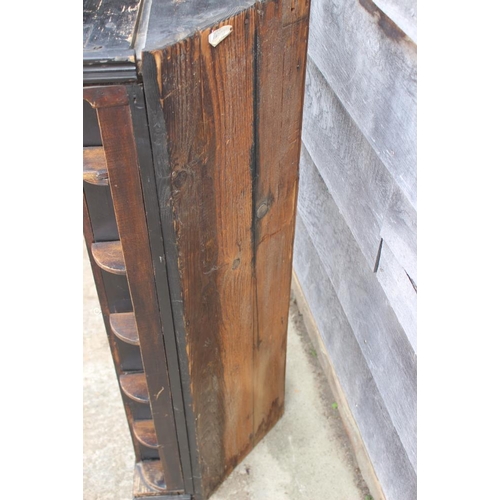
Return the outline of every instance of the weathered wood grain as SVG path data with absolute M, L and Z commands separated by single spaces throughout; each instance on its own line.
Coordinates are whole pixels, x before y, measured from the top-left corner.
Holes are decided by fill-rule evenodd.
M 394 190 L 386 213 L 384 217 L 384 221 L 381 231 L 381 236 L 389 245 L 394 255 L 409 277 L 417 284 L 417 212 L 403 193 L 399 190 Z
M 417 500 L 417 487 L 416 474 L 409 459 L 380 392 L 380 388 L 374 379 L 371 368 L 363 351 L 364 341 L 360 343 L 351 327 L 351 323 L 328 276 L 328 270 L 323 264 L 306 228 L 307 224 L 298 212 L 294 252 L 294 267 L 326 348 L 361 434 L 365 445 L 385 494 L 387 500 Z
M 108 177 L 103 147 L 88 147 L 83 149 L 83 180 L 91 184 L 98 185 L 108 185 Z
M 399 263 L 395 257 L 388 243 L 384 240 L 379 267 L 376 275 L 386 294 L 387 298 L 408 338 L 414 352 L 417 353 L 417 295 L 416 290 L 405 270 Z
M 417 44 L 417 0 L 372 0 L 388 17 L 391 20 L 400 28 Z
M 380 242 L 380 233 L 395 183 L 390 173 L 374 152 L 369 142 L 360 131 L 313 61 L 309 59 L 307 69 L 302 140 L 329 190 L 330 194 L 334 198 L 366 259 L 374 267 Z
M 159 117 L 150 99 L 159 99 L 162 107 L 161 125 L 153 128 L 157 186 L 165 232 L 175 244 L 166 254 L 176 254 L 176 261 L 169 264 L 177 332 L 184 330 L 193 408 L 196 421 L 196 438 L 204 495 L 209 495 L 280 417 L 283 409 L 285 351 L 300 140 L 301 114 L 307 32 L 308 1 L 263 2 L 162 50 L 144 54 L 143 67 L 147 74 L 155 74 L 156 88 L 146 87 L 150 116 Z M 224 25 L 232 25 L 232 33 L 214 48 L 208 44 L 208 34 Z M 165 137 L 167 146 L 164 150 L 161 143 Z
M 256 441 L 261 439 L 276 422 L 284 411 L 284 394 L 287 328 L 292 266 L 292 256 L 298 183 L 301 127 L 308 29 L 309 1 L 286 0 L 279 2 L 264 2 L 257 5 L 258 19 L 257 30 L 255 107 L 256 111 L 254 210 L 255 301 L 254 410 L 254 433 Z
M 156 294 L 152 262 L 138 166 L 138 161 L 126 86 L 113 86 L 113 99 L 112 104 L 96 90 L 89 95 L 100 98 L 94 104 L 97 108 L 98 117 L 109 176 L 109 182 L 127 273 L 130 291 L 141 348 L 141 356 L 146 375 L 152 415 L 157 430 L 158 450 L 164 469 L 166 482 L 169 489 L 182 489 L 184 484 L 179 454 L 163 339 Z M 126 105 L 117 105 L 117 103 L 127 101 Z
M 394 23 L 382 21 L 377 7 L 369 0 L 331 2 L 326 0 L 319 0 L 311 4 L 311 15 L 309 49 L 310 56 L 357 125 L 368 140 L 376 153 L 388 169 L 412 205 L 416 206 L 416 47 Z
M 301 155 L 301 177 L 299 193 L 299 211 L 323 265 L 336 293 L 378 388 L 412 465 L 416 468 L 416 358 L 410 343 L 393 310 L 388 302 L 384 291 L 377 279 L 371 263 L 367 262 L 354 239 L 350 230 L 304 146 Z
M 91 249 L 93 257 L 98 266 L 102 269 L 113 274 L 122 275 L 126 275 L 126 269 L 123 255 L 122 246 L 120 241 L 112 241 L 108 242 L 100 242 L 92 244 Z
M 253 316 L 252 187 L 250 162 L 253 146 L 253 49 L 255 30 L 253 10 L 220 23 L 233 26 L 233 33 L 214 49 L 208 42 L 209 29 L 155 54 L 166 122 L 172 185 L 172 205 L 178 250 L 179 271 L 183 296 L 187 350 L 204 492 L 207 496 L 248 450 L 253 427 L 253 360 L 251 355 L 253 342 Z

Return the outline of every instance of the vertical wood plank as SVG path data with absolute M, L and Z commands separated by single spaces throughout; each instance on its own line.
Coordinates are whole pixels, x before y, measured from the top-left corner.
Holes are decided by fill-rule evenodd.
M 254 380 L 255 388 L 254 431 L 256 440 L 261 439 L 280 417 L 284 409 L 284 392 L 287 326 L 292 266 L 292 257 L 298 182 L 298 171 L 308 28 L 308 1 L 287 0 L 280 2 L 265 2 L 258 4 L 258 28 L 256 54 L 257 62 L 256 89 L 256 150 L 254 212 L 254 230 L 256 291 L 256 327 Z
M 150 245 L 156 283 L 156 289 L 163 332 L 173 406 L 183 474 L 184 478 L 185 492 L 191 495 L 194 491 L 193 478 L 192 458 L 189 447 L 187 428 L 187 419 L 185 405 L 187 398 L 182 392 L 181 377 L 178 354 L 179 348 L 176 341 L 173 322 L 171 297 L 169 288 L 172 284 L 172 276 L 167 276 L 165 264 L 167 257 L 164 250 L 157 191 L 157 179 L 155 179 L 149 130 L 149 123 L 157 124 L 156 120 L 151 116 L 148 124 L 145 106 L 145 99 L 142 87 L 138 85 L 129 87 L 130 107 L 138 156 L 140 167 L 139 171 L 141 178 Z M 143 75 L 144 80 L 148 77 Z
M 108 107 L 97 107 L 98 117 L 108 170 L 109 180 L 118 229 L 122 245 L 130 291 L 141 347 L 141 354 L 146 375 L 152 413 L 159 445 L 159 452 L 165 474 L 165 481 L 169 490 L 183 490 L 183 480 L 176 434 L 163 340 L 155 289 L 152 263 L 149 246 L 148 233 L 143 203 L 141 184 L 138 169 L 137 152 L 134 139 L 131 114 L 128 104 L 127 92 L 125 86 L 116 86 L 114 94 L 116 102 L 123 103 L 126 99 L 127 105 L 116 105 Z M 119 88 L 124 95 L 122 99 Z
M 292 0 L 283 2 L 262 2 L 225 20 L 163 49 L 149 51 L 142 60 L 145 74 L 154 75 L 156 85 L 147 84 L 148 115 L 160 118 L 151 131 L 163 231 L 176 244 L 164 243 L 170 249 L 169 276 L 174 274 L 173 307 L 177 335 L 184 333 L 196 434 L 196 453 L 200 461 L 203 495 L 209 495 L 281 416 L 283 410 L 286 334 L 292 264 L 292 252 L 298 179 L 298 168 L 309 5 L 307 0 Z M 232 25 L 232 33 L 214 48 L 208 44 L 208 34 L 224 25 Z
M 252 172 L 250 166 L 253 149 L 253 81 L 254 10 L 249 10 L 160 52 L 154 53 L 158 69 L 158 80 L 165 118 L 172 187 L 171 200 L 178 254 L 178 263 L 184 308 L 184 317 L 191 386 L 204 493 L 208 496 L 249 450 L 253 424 L 253 384 L 252 369 L 253 323 L 253 255 L 251 232 L 252 224 Z M 233 25 L 233 33 L 215 48 L 208 44 L 208 33 L 224 24 Z

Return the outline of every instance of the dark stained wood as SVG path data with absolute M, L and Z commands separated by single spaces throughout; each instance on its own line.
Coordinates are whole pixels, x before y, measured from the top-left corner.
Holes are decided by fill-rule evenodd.
M 167 120 L 168 147 L 172 170 L 172 201 L 174 210 L 181 282 L 184 298 L 184 316 L 190 375 L 204 494 L 208 496 L 249 450 L 253 428 L 253 322 L 252 187 L 251 157 L 253 148 L 253 74 L 254 14 L 252 10 L 223 22 L 233 26 L 233 33 L 215 48 L 208 44 L 210 29 L 154 55 L 164 84 L 160 90 L 166 116 L 176 118 Z
M 108 340 L 117 378 L 122 374 L 121 367 L 121 360 L 118 347 L 114 335 L 112 334 L 109 319 L 110 311 L 103 278 L 104 273 L 94 260 L 91 249 L 92 243 L 94 238 L 92 228 L 90 215 L 85 197 L 83 197 L 83 232 L 95 283 Z M 133 433 L 133 425 L 134 417 L 132 409 L 126 397 L 122 393 L 122 399 L 124 406 L 128 425 L 132 440 L 136 461 L 141 459 L 139 444 Z
M 123 341 L 129 344 L 137 346 L 140 346 L 139 336 L 135 319 L 135 315 L 132 311 L 127 313 L 116 313 L 110 314 L 110 327 L 114 334 Z
M 183 489 L 183 477 L 180 462 L 164 346 L 158 308 L 145 214 L 138 166 L 137 151 L 134 139 L 133 128 L 126 87 L 113 85 L 115 97 L 124 94 L 127 98 L 127 105 L 110 107 L 106 97 L 97 102 L 97 112 L 106 159 L 116 219 L 122 245 L 130 291 L 141 348 L 142 361 L 146 375 L 152 415 L 158 435 L 158 452 L 164 468 L 166 482 L 169 490 Z
M 84 87 L 83 92 L 83 98 L 94 108 L 98 108 L 119 107 L 128 106 L 129 102 L 126 87 L 121 85 L 115 85 L 111 86 L 100 86 Z M 102 125 L 101 127 L 101 133 L 102 131 Z
M 152 150 L 154 159 L 153 166 L 160 212 L 161 232 L 161 250 L 152 254 L 165 259 L 164 266 L 157 265 L 156 274 L 160 283 L 162 276 L 168 276 L 168 290 L 170 301 L 173 332 L 178 349 L 179 371 L 182 387 L 188 439 L 192 468 L 193 491 L 199 494 L 202 490 L 201 481 L 202 477 L 196 435 L 196 417 L 194 413 L 193 396 L 191 390 L 191 380 L 187 352 L 186 325 L 184 319 L 184 306 L 178 260 L 178 250 L 171 200 L 172 191 L 169 154 L 166 141 L 167 133 L 164 111 L 161 105 L 162 99 L 160 95 L 161 88 L 157 86 L 159 72 L 162 66 L 157 68 L 155 58 L 152 54 L 145 52 L 143 56 L 143 68 L 148 118 L 155 126 L 150 128 Z M 169 349 L 168 340 L 169 332 L 164 323 L 164 337 L 166 337 L 167 355 L 172 355 L 172 349 Z M 160 309 L 165 303 L 166 293 L 160 303 Z M 152 184 L 147 181 L 146 186 Z
M 150 79 L 154 72 L 158 88 L 146 91 L 161 102 L 163 137 L 155 124 L 152 144 L 166 161 L 157 166 L 157 178 L 166 183 L 158 187 L 160 205 L 172 211 L 161 215 L 167 226 L 171 219 L 176 256 L 172 265 L 178 270 L 180 295 L 183 308 L 175 309 L 186 335 L 186 349 L 204 496 L 209 495 L 281 416 L 283 409 L 286 339 L 300 143 L 301 112 L 307 35 L 308 3 L 303 1 L 260 4 L 162 50 L 155 50 L 143 57 L 144 70 Z M 232 25 L 233 32 L 216 47 L 208 45 L 208 35 L 223 25 Z M 157 143 L 167 138 L 166 152 Z
M 91 184 L 98 185 L 108 185 L 108 175 L 103 147 L 88 147 L 83 149 L 83 180 Z
M 112 241 L 110 242 L 103 242 L 93 243 L 91 247 L 92 254 L 98 266 L 102 269 L 108 272 L 119 275 L 125 275 L 126 271 L 121 242 L 119 241 Z
M 195 489 L 193 482 L 199 483 L 199 468 L 197 463 L 198 459 L 194 451 L 196 447 L 189 444 L 188 426 L 193 430 L 194 422 L 190 406 L 191 398 L 189 388 L 189 381 L 186 381 L 186 389 L 184 394 L 182 388 L 182 373 L 188 373 L 186 359 L 178 356 L 178 342 L 183 353 L 185 350 L 185 342 L 183 338 L 183 330 L 176 332 L 174 328 L 170 290 L 173 285 L 171 275 L 167 276 L 166 262 L 170 255 L 165 255 L 157 189 L 157 183 L 164 183 L 164 179 L 156 179 L 153 162 L 151 141 L 146 112 L 146 104 L 142 86 L 133 86 L 129 88 L 131 114 L 133 123 L 139 163 L 145 209 L 149 233 L 149 240 L 152 256 L 160 316 L 162 325 L 175 420 L 186 493 L 194 493 Z M 151 115 L 149 123 L 154 123 L 156 128 L 158 122 Z M 197 485 L 196 490 L 201 490 Z
M 147 388 L 146 376 L 145 373 L 126 373 L 121 375 L 119 379 L 121 387 L 125 394 L 132 399 L 140 403 L 149 403 L 149 396 Z
M 122 394 L 139 406 L 149 398 L 153 419 L 135 418 L 134 435 L 140 440 L 141 474 L 145 471 L 146 446 L 158 452 L 162 462 L 147 462 L 152 478 L 162 469 L 167 493 L 196 491 L 196 498 L 207 498 L 283 414 L 287 324 L 297 190 L 309 1 L 200 0 L 152 2 L 149 24 L 142 22 L 138 40 L 129 33 L 130 48 L 141 47 L 147 30 L 146 50 L 142 63 L 144 85 L 155 88 L 147 97 L 153 147 L 161 151 L 154 178 L 142 168 L 149 144 L 146 132 L 139 147 L 133 139 L 138 120 L 146 120 L 143 101 L 135 95 L 140 86 L 106 85 L 84 89 L 84 98 L 97 112 L 105 158 L 109 178 L 108 186 L 90 185 L 89 189 L 110 189 L 119 241 L 93 240 L 98 258 L 107 244 L 121 244 L 124 274 L 126 269 L 132 307 L 114 307 L 109 321 L 124 354 L 140 351 L 144 373 L 121 373 Z M 214 48 L 208 42 L 209 34 L 224 25 L 232 25 L 232 33 Z M 86 59 L 94 78 L 113 69 L 87 53 Z M 146 478 L 134 492 L 138 498 L 158 487 Z M 135 55 L 118 48 L 114 60 L 133 64 Z M 164 266 L 168 265 L 168 287 L 164 290 L 157 284 L 167 277 Z M 117 267 L 107 259 L 103 267 L 116 273 Z M 109 26 L 100 24 L 101 35 L 114 23 L 110 12 Z M 138 360 L 127 354 L 128 366 L 135 366 Z M 158 190 L 158 201 L 151 202 L 150 191 Z M 191 456 L 182 452 L 189 438 Z M 90 43 L 93 34 L 87 29 L 84 43 Z M 160 239 L 151 237 L 161 223 Z M 100 181 L 99 175 L 87 174 L 88 179 Z M 132 101 L 138 108 L 131 114 Z M 118 27 L 118 37 L 126 32 Z M 107 0 L 101 5 L 118 4 Z M 172 368 L 182 374 L 168 373 Z M 184 394 L 180 394 L 181 377 Z
M 159 446 L 154 424 L 153 420 L 142 420 L 134 422 L 133 427 L 134 434 L 139 442 L 145 446 L 149 448 L 158 448 Z
M 287 328 L 292 266 L 292 256 L 299 171 L 300 142 L 308 28 L 309 1 L 286 0 L 279 2 L 269 2 L 258 4 L 256 98 L 256 139 L 254 211 L 255 302 L 254 377 L 254 430 L 255 440 L 261 439 L 280 417 L 284 409 L 284 394 Z

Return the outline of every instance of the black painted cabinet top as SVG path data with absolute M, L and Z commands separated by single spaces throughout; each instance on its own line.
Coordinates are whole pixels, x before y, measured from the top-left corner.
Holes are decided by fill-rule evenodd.
M 134 81 L 140 78 L 140 66 L 141 54 L 143 50 L 151 51 L 169 46 L 186 37 L 219 21 L 229 17 L 253 5 L 256 0 L 83 0 L 83 83 L 112 83 Z
M 137 79 L 136 69 L 135 44 L 143 0 L 83 0 L 83 52 L 84 82 L 128 81 Z

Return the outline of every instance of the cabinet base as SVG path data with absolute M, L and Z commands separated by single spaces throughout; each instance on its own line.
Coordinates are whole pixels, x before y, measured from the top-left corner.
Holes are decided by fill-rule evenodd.
M 137 463 L 134 470 L 133 489 L 133 500 L 191 500 L 191 495 L 187 494 L 181 494 L 181 492 L 171 491 L 166 491 L 164 488 L 163 475 L 158 467 L 150 466 L 155 463 L 161 464 L 159 461 L 150 462 L 146 461 Z

